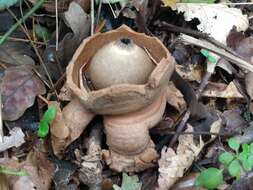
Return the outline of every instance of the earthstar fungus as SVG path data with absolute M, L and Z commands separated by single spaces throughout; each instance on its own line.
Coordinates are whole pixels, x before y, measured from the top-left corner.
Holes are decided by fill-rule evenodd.
M 73 100 L 62 110 L 62 117 L 58 118 L 58 123 L 64 123 L 63 128 L 68 128 L 69 135 L 64 137 L 64 144 L 62 144 L 63 139 L 56 138 L 52 131 L 53 146 L 55 153 L 59 154 L 59 150 L 66 148 L 72 142 L 79 137 L 82 132 L 95 115 L 103 115 L 105 131 L 109 150 L 103 150 L 103 156 L 109 167 L 117 171 L 140 171 L 153 166 L 158 157 L 154 144 L 149 134 L 149 129 L 153 127 L 161 121 L 166 107 L 166 102 L 170 103 L 172 98 L 171 95 L 177 95 L 177 99 L 179 103 L 176 107 L 185 108 L 185 103 L 181 94 L 170 81 L 170 77 L 174 71 L 175 63 L 174 59 L 160 41 L 155 37 L 151 37 L 133 31 L 124 25 L 119 28 L 109 32 L 97 34 L 84 40 L 77 50 L 67 68 L 67 86 L 71 91 L 73 95 Z M 61 147 L 54 146 L 61 140 Z M 171 91 L 177 92 L 175 93 L 168 93 Z M 57 127 L 57 124 L 50 127 Z M 75 128 L 80 129 L 75 132 Z M 70 113 L 71 117 L 66 116 Z M 81 117 L 78 121 L 77 117 Z

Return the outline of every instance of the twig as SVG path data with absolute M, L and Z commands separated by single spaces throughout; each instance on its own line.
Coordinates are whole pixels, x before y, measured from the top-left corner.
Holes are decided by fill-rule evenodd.
M 229 61 L 249 71 L 253 72 L 253 65 L 236 56 L 235 56 L 230 53 L 225 51 L 225 50 L 218 48 L 214 45 L 209 42 L 208 42 L 204 40 L 200 40 L 190 36 L 184 34 L 180 34 L 182 35 L 178 39 L 184 43 L 186 43 L 194 45 L 210 51 L 222 57 L 223 57 Z
M 94 15 L 94 0 L 90 0 L 91 2 L 91 14 L 90 12 L 91 16 L 91 37 L 94 33 L 94 18 L 95 20 Z
M 188 134 L 197 135 L 208 135 L 223 136 L 227 137 L 229 136 L 233 136 L 237 134 L 241 134 L 239 132 L 237 133 L 233 132 L 235 133 L 230 132 L 232 133 L 218 133 L 203 131 L 186 132 L 181 132 L 172 131 L 168 132 L 164 132 L 167 134 L 174 135 L 176 134 L 177 135 L 184 135 Z
M 187 122 L 190 116 L 190 110 L 188 109 L 185 114 L 178 127 L 177 128 L 176 133 L 171 140 L 169 144 L 169 147 L 173 147 L 176 142 L 178 138 L 179 134 L 180 133 L 182 132 L 185 126 L 185 125 Z
M 102 2 L 102 0 L 99 1 L 99 6 L 97 12 L 96 24 L 96 28 L 97 27 L 99 23 L 99 19 L 101 14 Z
M 218 4 L 231 5 L 253 5 L 253 2 L 244 2 L 236 3 L 226 2 L 222 2 Z
M 59 36 L 59 32 L 58 19 L 58 0 L 55 0 L 55 7 L 56 11 L 55 9 L 56 15 L 56 51 L 58 51 Z
M 49 101 L 41 95 L 38 95 L 38 98 L 42 100 L 45 104 L 49 105 Z
M 25 39 L 12 37 L 7 37 L 6 41 L 7 40 L 21 42 L 30 42 L 30 40 L 29 39 Z M 37 42 L 33 41 L 34 44 L 42 45 L 46 45 L 45 44 L 44 42 Z M 0 38 L 4 37 L 0 35 Z
M 26 35 L 28 39 L 29 39 L 32 46 L 40 62 L 41 63 L 44 70 L 49 80 L 51 85 L 50 85 L 51 87 L 49 88 L 52 88 L 54 86 L 52 80 L 52 79 L 46 67 L 44 62 L 43 61 L 42 57 L 41 57 L 39 52 L 37 48 L 33 42 L 29 34 L 23 26 L 21 22 L 20 25 L 20 26 L 23 31 Z M 18 22 L 18 21 L 16 17 L 11 10 L 7 9 L 9 12 L 13 17 L 13 18 L 17 20 L 17 24 Z
M 239 57 L 239 56 L 234 50 L 229 47 L 228 47 L 222 43 L 209 36 L 208 34 L 200 32 L 200 31 L 193 30 L 189 28 L 185 28 L 181 27 L 171 24 L 164 22 L 165 21 L 161 22 L 158 21 L 154 23 L 156 27 L 157 25 L 161 30 L 177 32 L 187 34 L 191 36 L 201 38 L 207 40 L 207 41 L 212 43 L 221 48 L 226 50 L 228 52 L 234 55 Z
M 42 6 L 41 5 L 47 0 L 39 0 L 33 7 L 32 9 L 31 9 L 20 19 L 6 32 L 0 40 L 0 45 L 4 43 L 7 38 L 19 27 L 17 26 L 20 26 L 22 22 L 23 22 L 29 17 L 38 9 Z
M 0 92 L 0 143 L 4 142 L 3 141 L 4 134 L 3 133 L 3 128 L 2 113 L 2 104 L 1 91 Z

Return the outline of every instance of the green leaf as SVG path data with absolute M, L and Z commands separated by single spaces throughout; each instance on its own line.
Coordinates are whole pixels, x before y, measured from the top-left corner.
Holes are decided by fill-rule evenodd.
M 36 36 L 40 39 L 41 39 L 45 42 L 47 42 L 49 39 L 51 34 L 50 33 L 47 28 L 42 26 L 38 24 L 37 23 L 34 27 Z
M 251 143 L 250 146 L 250 153 L 253 154 L 253 143 Z
M 48 135 L 49 131 L 49 125 L 46 121 L 42 120 L 41 122 L 40 120 L 40 127 L 39 125 L 38 135 L 40 138 L 44 138 Z
M 53 106 L 49 106 L 48 109 L 44 114 L 42 118 L 42 120 L 48 123 L 49 124 L 51 124 L 53 121 L 56 115 L 57 111 L 57 109 Z
M 250 151 L 250 145 L 246 144 L 243 144 L 242 147 L 243 152 L 249 153 Z
M 121 187 L 118 186 L 114 184 L 113 186 L 114 190 L 140 190 L 141 188 L 141 183 L 140 183 L 137 175 L 131 176 L 129 176 L 125 173 L 123 173 L 123 176 L 122 183 Z
M 247 160 L 248 156 L 249 155 L 245 152 L 241 152 L 238 157 L 241 162 L 243 162 Z
M 234 155 L 228 152 L 225 152 L 219 155 L 219 161 L 226 166 L 228 166 L 234 159 Z
M 232 161 L 230 165 L 228 167 L 228 171 L 230 175 L 237 178 L 238 180 L 240 177 L 241 167 L 239 161 L 237 160 L 233 160 L 235 161 Z
M 25 170 L 23 170 L 17 171 L 5 168 L 0 166 L 0 173 L 8 175 L 23 176 L 28 176 L 29 175 L 27 171 Z
M 0 11 L 5 10 L 7 8 L 8 8 L 13 5 L 17 3 L 19 1 L 17 0 L 0 0 Z
M 230 138 L 228 141 L 228 143 L 229 147 L 237 152 L 239 150 L 240 146 L 239 142 L 234 138 Z
M 219 185 L 223 183 L 223 173 L 222 175 L 223 170 L 220 170 L 216 168 L 209 168 L 207 169 L 202 171 L 198 177 L 197 178 L 195 184 L 196 186 L 200 186 L 209 189 L 214 189 L 218 187 Z
M 243 168 L 247 171 L 250 171 L 252 169 L 253 165 L 253 155 L 252 155 L 248 156 L 248 158 L 246 160 L 242 161 Z
M 243 160 L 242 165 L 243 167 L 246 171 L 250 171 L 252 167 L 252 166 L 248 159 L 244 161 Z

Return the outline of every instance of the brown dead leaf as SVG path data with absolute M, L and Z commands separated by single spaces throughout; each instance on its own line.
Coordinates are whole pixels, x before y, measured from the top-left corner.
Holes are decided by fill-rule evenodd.
M 253 84 L 252 86 L 253 82 L 253 73 L 251 72 L 250 72 L 246 74 L 245 77 L 245 84 L 247 93 L 249 96 L 252 101 L 253 99 Z
M 247 61 L 253 63 L 253 38 L 251 37 L 247 37 L 249 38 L 246 38 L 242 40 L 240 40 L 236 48 L 235 47 L 235 51 Z
M 12 121 L 18 119 L 24 113 L 26 109 L 32 106 L 37 95 L 43 94 L 47 91 L 43 83 L 36 75 L 32 69 L 32 67 L 27 65 L 20 65 L 22 66 L 11 67 L 5 70 L 5 74 L 1 86 L 2 93 L 3 109 L 3 120 L 7 120 Z
M 187 106 L 185 101 L 184 98 L 184 97 L 181 92 L 177 89 L 173 83 L 169 83 L 166 93 L 167 93 L 167 103 L 174 107 L 179 113 L 181 113 L 185 111 Z
M 188 81 L 195 81 L 199 82 L 201 81 L 204 74 L 204 71 L 202 66 L 198 65 L 193 65 L 191 64 L 187 66 L 187 67 L 182 65 L 176 64 L 176 70 L 180 76 L 184 79 Z
M 0 60 L 3 62 L 11 64 L 18 64 L 16 65 L 29 64 L 33 65 L 35 64 L 33 59 L 30 57 L 34 54 L 33 53 L 29 47 L 25 43 L 17 42 L 6 42 L 0 46 Z
M 36 150 L 31 152 L 28 154 L 26 161 L 22 162 L 18 162 L 18 161 L 13 159 L 7 160 L 1 163 L 1 166 L 17 171 L 21 170 L 25 170 L 27 171 L 29 175 L 27 176 L 14 176 L 10 175 L 6 176 L 9 184 L 10 189 L 15 190 L 25 190 L 23 189 L 32 190 L 48 190 L 50 186 L 54 171 L 54 167 L 52 163 L 48 161 L 45 154 Z
M 84 12 L 84 11 L 81 6 L 77 3 L 75 2 L 71 2 L 68 9 L 69 10 L 64 13 L 64 20 L 67 25 L 71 28 L 74 34 L 74 35 L 79 37 L 78 41 L 80 42 L 83 39 L 89 35 L 90 29 L 90 18 L 88 14 Z
M 206 88 L 202 94 L 202 96 L 217 98 L 244 98 L 243 96 L 238 90 L 233 81 L 227 85 L 223 83 L 215 83 L 209 82 L 209 83 Z
M 196 145 L 193 139 L 193 134 L 188 134 L 190 135 L 180 135 L 178 141 L 179 139 L 179 143 L 176 152 L 171 148 L 164 147 L 162 150 L 160 160 L 158 161 L 159 167 L 159 171 L 158 186 L 157 190 L 165 190 L 170 189 L 175 182 L 180 178 L 183 177 L 184 173 L 192 164 L 194 160 L 198 155 L 202 149 L 204 145 L 204 143 L 200 137 L 199 145 Z M 193 132 L 193 127 L 188 124 L 187 127 L 186 132 Z

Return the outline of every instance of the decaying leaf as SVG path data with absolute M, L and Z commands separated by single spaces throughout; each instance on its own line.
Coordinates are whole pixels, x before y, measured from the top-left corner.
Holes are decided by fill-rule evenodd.
M 218 4 L 194 4 L 180 3 L 175 5 L 179 12 L 184 12 L 184 16 L 187 22 L 195 18 L 199 18 L 200 24 L 196 27 L 201 31 L 208 34 L 215 39 L 224 44 L 226 44 L 226 40 L 229 33 L 235 25 L 237 31 L 244 31 L 248 28 L 249 22 L 247 16 L 242 14 L 241 10 L 236 8 L 230 8 L 226 5 Z
M 253 64 L 253 39 L 252 37 L 248 37 L 248 38 L 241 39 L 237 41 L 236 45 L 235 50 L 242 58 L 249 62 Z M 250 97 L 252 101 L 253 98 L 253 84 L 252 86 L 253 78 L 253 73 L 251 72 L 250 72 L 245 75 L 245 84 L 247 93 Z
M 202 66 L 198 65 L 193 65 L 191 64 L 187 67 L 177 64 L 176 66 L 176 70 L 180 76 L 184 79 L 188 81 L 195 81 L 199 82 L 201 81 L 204 74 L 204 71 Z
M 25 64 L 29 64 L 33 65 L 35 64 L 33 59 L 30 57 L 33 56 L 33 52 L 31 50 L 28 45 L 25 44 L 20 42 L 8 42 L 10 41 L 6 42 L 0 46 L 0 60 L 6 63 L 20 65 Z
M 20 65 L 22 66 L 11 67 L 6 69 L 4 77 L 1 86 L 2 93 L 3 109 L 3 120 L 7 120 L 12 121 L 18 119 L 24 113 L 27 108 L 32 106 L 34 102 L 36 94 L 37 95 L 43 94 L 47 91 L 43 83 L 37 76 L 32 69 L 32 67 L 27 65 Z
M 0 152 L 4 151 L 12 147 L 18 147 L 24 143 L 25 142 L 24 138 L 25 136 L 21 129 L 16 127 L 14 128 L 10 131 L 10 135 L 8 136 L 4 136 L 3 141 L 3 143 L 0 143 Z
M 206 88 L 203 92 L 202 95 L 207 97 L 224 98 L 244 98 L 243 96 L 238 90 L 233 81 L 228 84 L 228 85 L 221 83 L 211 83 L 210 81 Z
M 75 51 L 78 47 L 82 40 L 87 37 L 90 33 L 90 18 L 88 14 L 84 12 L 82 8 L 78 3 L 73 1 L 74 2 L 71 2 L 68 9 L 63 15 L 64 21 L 66 25 L 70 27 L 73 32 L 68 32 L 59 43 L 59 47 L 58 51 L 55 52 L 55 48 L 49 47 L 44 51 L 44 55 L 43 55 L 45 63 L 50 73 L 53 78 L 58 79 L 62 74 L 57 65 L 58 63 L 62 64 L 60 66 L 64 69 L 68 64 L 72 57 Z M 59 62 L 57 60 L 58 58 Z
M 194 160 L 198 155 L 202 149 L 204 145 L 204 143 L 201 138 L 198 145 L 194 142 L 193 135 L 189 134 L 190 135 L 180 135 L 179 138 L 179 143 L 176 152 L 171 148 L 164 147 L 162 150 L 160 160 L 158 161 L 159 167 L 159 171 L 158 186 L 157 190 L 166 190 L 170 188 L 179 178 L 183 177 L 184 173 L 192 164 Z M 193 127 L 188 124 L 187 127 L 186 132 L 193 132 Z
M 78 41 L 82 41 L 81 40 L 89 35 L 90 27 L 90 19 L 89 15 L 87 15 L 79 4 L 75 2 L 71 2 L 68 9 L 69 10 L 64 13 L 64 19 L 66 24 L 73 30 L 74 34 L 74 35 L 79 37 Z
M 19 162 L 16 160 L 12 159 L 8 160 L 0 161 L 0 165 L 9 169 L 16 170 L 24 170 L 30 175 L 26 176 L 20 176 L 6 175 L 7 179 L 8 180 L 10 189 L 15 190 L 22 190 L 26 189 L 33 190 L 37 189 L 42 190 L 48 190 L 50 186 L 54 170 L 54 167 L 51 162 L 48 161 L 44 153 L 43 153 L 36 150 L 31 152 L 30 152 L 25 162 Z

